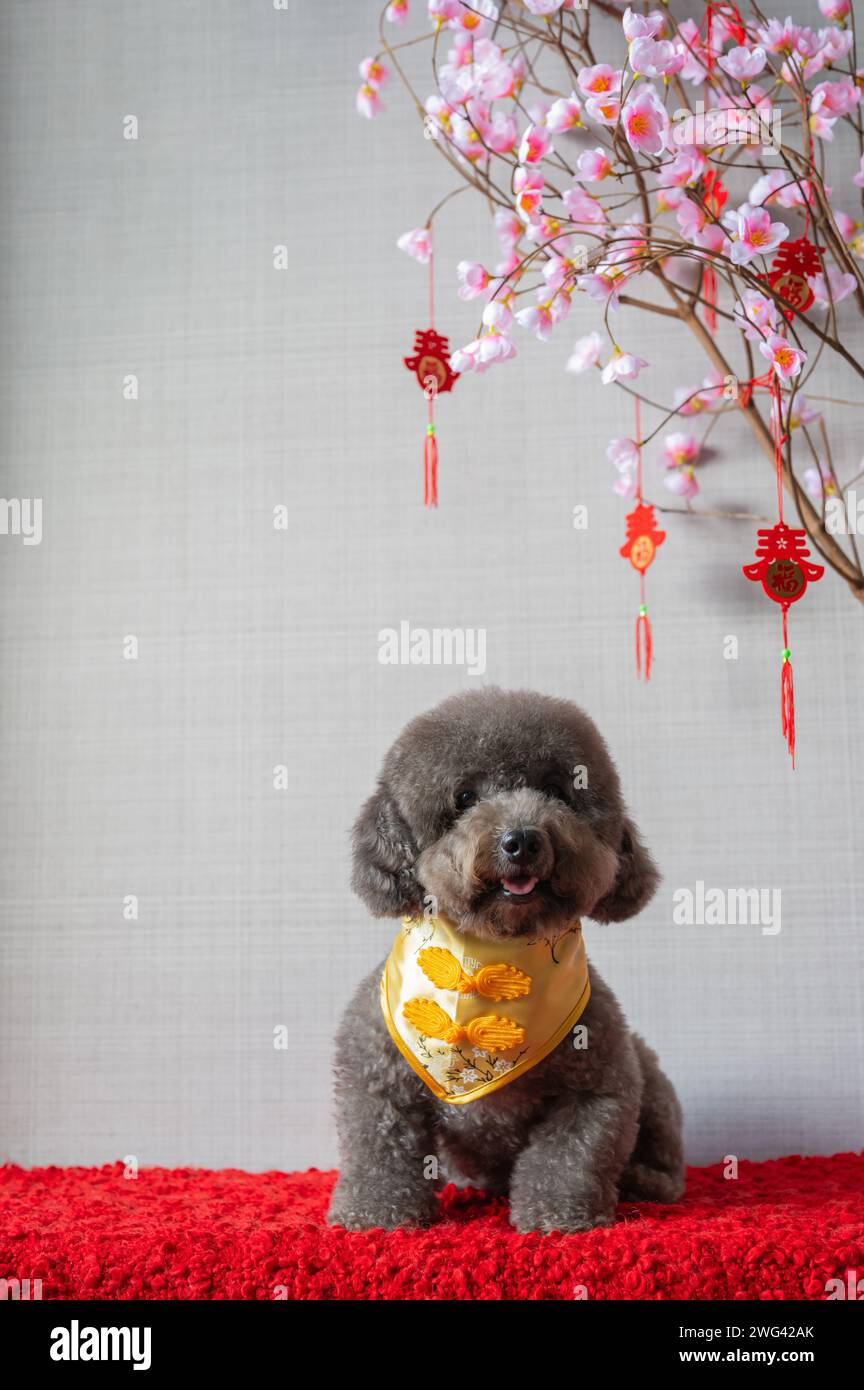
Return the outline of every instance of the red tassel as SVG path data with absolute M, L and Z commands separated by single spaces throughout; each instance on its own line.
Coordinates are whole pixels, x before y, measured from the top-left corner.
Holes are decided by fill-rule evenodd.
M 644 678 L 649 681 L 652 661 L 652 632 L 645 605 L 640 605 L 640 607 L 636 622 L 635 636 L 637 676 L 642 674 L 642 659 L 641 654 L 642 644 L 644 639 Z
M 424 444 L 424 506 L 437 508 L 438 503 L 437 486 L 437 466 L 438 462 L 437 445 L 434 426 L 430 424 L 427 428 L 427 432 Z
M 793 675 L 790 650 L 788 646 L 787 623 L 787 612 L 783 611 L 783 633 L 784 647 L 782 655 L 781 682 L 781 727 L 792 761 L 793 771 L 795 766 L 795 723 Z
M 715 312 L 717 300 L 717 287 L 715 270 L 710 266 L 705 266 L 702 281 L 703 294 L 706 304 L 704 317 L 706 325 L 712 334 L 716 334 L 717 328 L 717 317 Z

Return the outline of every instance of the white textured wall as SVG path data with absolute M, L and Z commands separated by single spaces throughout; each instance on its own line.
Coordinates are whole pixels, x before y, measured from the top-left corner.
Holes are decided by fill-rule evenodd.
M 606 440 L 631 428 L 621 395 L 561 371 L 571 341 L 596 323 L 583 299 L 554 345 L 521 340 L 519 361 L 482 379 L 464 379 L 440 406 L 441 510 L 430 515 L 418 504 L 422 401 L 400 363 L 425 315 L 425 275 L 393 246 L 454 183 L 390 88 L 387 117 L 371 126 L 353 114 L 356 62 L 373 48 L 378 5 L 354 0 L 275 12 L 268 0 L 17 2 L 2 6 L 3 176 L 2 495 L 44 498 L 43 544 L 2 537 L 2 998 L 0 1002 L 0 1156 L 26 1163 L 101 1162 L 132 1153 L 145 1163 L 291 1167 L 334 1162 L 328 1059 L 335 1021 L 356 980 L 385 952 L 392 926 L 370 922 L 348 890 L 348 829 L 387 745 L 408 717 L 472 680 L 457 669 L 379 666 L 377 630 L 400 622 L 488 629 L 488 681 L 570 695 L 597 717 L 616 755 L 632 807 L 665 873 L 664 889 L 635 924 L 587 930 L 589 949 L 638 1026 L 660 1050 L 685 1102 L 693 1159 L 860 1147 L 862 1078 L 862 608 L 829 576 L 792 617 L 801 758 L 792 776 L 778 731 L 778 613 L 739 574 L 753 547 L 752 525 L 668 518 L 669 540 L 649 578 L 657 667 L 649 688 L 637 686 L 631 666 L 636 577 L 618 557 L 625 507 L 611 492 Z M 672 925 L 671 891 L 700 880 L 712 886 L 782 888 L 782 932 Z M 716 430 L 717 457 L 702 470 L 704 505 L 771 511 L 772 477 L 743 424 Z M 450 293 L 456 259 L 495 255 L 485 210 L 466 193 L 440 219 L 441 325 L 457 343 L 472 335 L 476 314 Z M 701 376 L 703 365 L 674 327 L 621 313 L 621 329 L 654 364 L 644 381 L 656 399 Z M 838 467 L 851 475 L 861 454 L 860 413 L 838 409 L 832 418 Z M 292 273 L 273 271 L 272 246 L 289 244 Z M 855 381 L 837 372 L 822 389 L 849 398 Z M 290 1028 L 291 1054 L 273 1051 L 272 1029 Z M 572 507 L 587 502 L 590 529 L 572 530 Z M 290 790 L 272 790 L 275 763 L 290 767 Z M 121 139 L 123 116 L 140 117 L 139 141 Z M 139 375 L 140 400 L 123 400 L 122 377 Z M 139 921 L 123 921 L 124 895 L 140 896 Z M 738 635 L 740 660 L 722 660 L 722 638 Z M 288 532 L 273 531 L 272 508 L 289 505 Z M 138 635 L 140 660 L 122 660 L 124 635 Z

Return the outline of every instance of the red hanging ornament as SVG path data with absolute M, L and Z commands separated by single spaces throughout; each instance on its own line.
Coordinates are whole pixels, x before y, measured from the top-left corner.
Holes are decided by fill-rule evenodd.
M 815 582 L 823 576 L 824 568 L 809 561 L 810 550 L 806 548 L 806 531 L 802 528 L 790 528 L 782 521 L 769 528 L 759 529 L 755 562 L 743 567 L 743 572 L 748 579 L 761 581 L 766 596 L 786 608 L 803 597 L 809 581 Z
M 404 365 L 414 373 L 428 403 L 428 418 L 423 452 L 424 506 L 437 507 L 437 480 L 438 454 L 434 418 L 434 403 L 440 392 L 451 391 L 458 374 L 454 372 L 450 364 L 449 340 L 434 329 L 434 258 L 430 250 L 429 262 L 429 305 L 430 327 L 425 330 L 416 330 L 413 354 L 403 359 Z
M 629 561 L 640 577 L 640 601 L 635 630 L 635 647 L 637 676 L 642 674 L 644 663 L 644 679 L 650 679 L 653 647 L 652 633 L 645 600 L 645 572 L 654 560 L 658 548 L 666 540 L 666 533 L 657 528 L 653 505 L 645 503 L 642 496 L 641 435 L 639 401 L 637 397 L 636 405 L 637 483 L 637 506 L 626 516 L 626 539 L 618 554 Z
M 815 297 L 808 278 L 820 273 L 822 267 L 817 248 L 803 235 L 796 240 L 784 242 L 779 246 L 768 276 L 769 284 L 791 308 L 781 310 L 790 321 L 795 311 L 804 312 L 813 302 Z
M 657 548 L 665 541 L 666 533 L 658 529 L 653 505 L 640 502 L 626 518 L 627 538 L 619 553 L 642 575 L 654 560 Z
M 819 580 L 824 575 L 824 567 L 809 561 L 810 551 L 806 546 L 807 532 L 802 528 L 791 528 L 783 522 L 782 487 L 782 446 L 785 439 L 782 429 L 779 385 L 772 374 L 768 379 L 758 378 L 748 384 L 752 395 L 753 386 L 767 385 L 772 397 L 771 430 L 774 443 L 778 509 L 779 521 L 771 528 L 762 528 L 757 532 L 756 561 L 742 567 L 743 574 L 751 581 L 760 581 L 767 596 L 781 606 L 783 642 L 781 676 L 781 729 L 795 769 L 795 731 L 794 688 L 787 620 L 789 607 L 803 597 L 809 583 Z
M 434 420 L 434 401 L 442 391 L 451 391 L 457 375 L 450 366 L 448 339 L 430 328 L 416 331 L 413 355 L 403 359 L 405 366 L 415 374 L 428 403 L 428 420 L 424 448 L 424 506 L 437 507 L 437 467 L 438 459 Z
M 448 339 L 431 329 L 416 331 L 413 355 L 404 359 L 404 365 L 416 375 L 419 384 L 424 391 L 432 390 L 434 394 L 451 390 L 456 377 L 449 363 L 449 346 Z

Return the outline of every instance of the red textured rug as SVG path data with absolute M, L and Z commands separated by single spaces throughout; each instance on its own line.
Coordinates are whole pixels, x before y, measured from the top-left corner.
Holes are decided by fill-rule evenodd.
M 757 1164 L 741 1162 L 737 1180 L 724 1180 L 720 1165 L 689 1170 L 687 1198 L 678 1206 L 621 1206 L 615 1227 L 569 1236 L 519 1235 L 508 1226 L 506 1204 L 469 1191 L 445 1190 L 442 1222 L 427 1231 L 353 1234 L 323 1224 L 334 1174 L 144 1169 L 135 1180 L 125 1179 L 120 1163 L 96 1169 L 0 1167 L 0 1279 L 42 1279 L 42 1298 L 129 1299 L 477 1299 L 825 1299 L 828 1279 L 864 1278 L 864 1155 L 842 1154 L 829 1158 L 790 1158 Z

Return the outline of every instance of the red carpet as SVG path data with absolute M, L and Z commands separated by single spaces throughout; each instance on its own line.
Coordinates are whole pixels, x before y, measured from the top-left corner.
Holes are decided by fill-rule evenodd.
M 841 1154 L 831 1158 L 790 1158 L 758 1164 L 741 1163 L 737 1181 L 723 1180 L 721 1166 L 689 1170 L 686 1200 L 676 1207 L 622 1206 L 615 1227 L 573 1236 L 520 1235 L 508 1228 L 505 1203 L 449 1188 L 443 1196 L 444 1220 L 430 1231 L 353 1234 L 325 1227 L 323 1218 L 334 1175 L 322 1172 L 249 1174 L 237 1171 L 143 1169 L 136 1181 L 123 1178 L 120 1164 L 97 1169 L 0 1167 L 0 1278 L 43 1279 L 43 1298 L 130 1299 L 292 1298 L 313 1299 L 573 1299 L 578 1284 L 590 1299 L 724 1298 L 825 1299 L 827 1280 L 855 1269 L 864 1278 L 864 1155 Z

